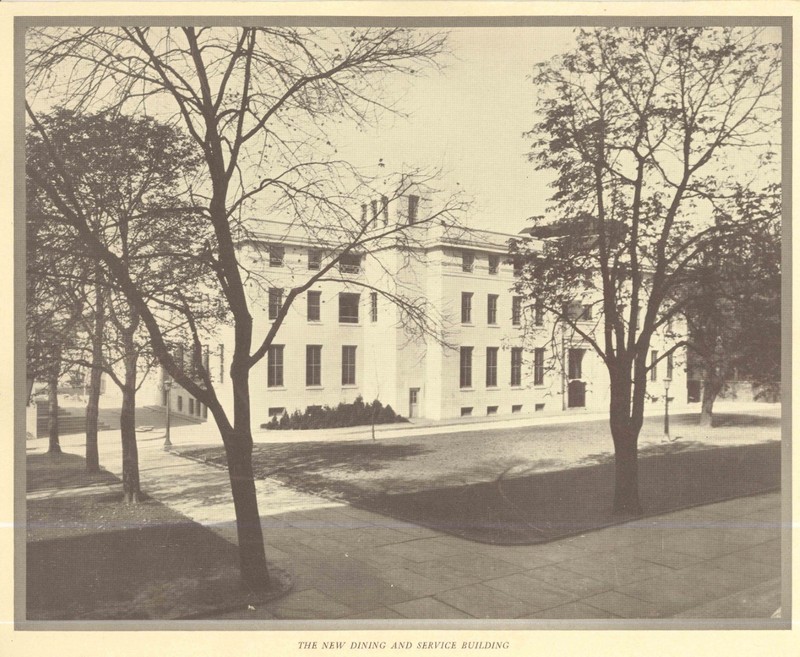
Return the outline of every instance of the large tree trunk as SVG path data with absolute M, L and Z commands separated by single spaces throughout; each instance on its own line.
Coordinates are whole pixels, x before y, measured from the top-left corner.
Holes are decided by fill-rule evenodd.
M 699 422 L 701 426 L 711 427 L 713 424 L 713 407 L 716 399 L 722 390 L 723 384 L 721 380 L 716 376 L 707 376 L 703 383 L 701 403 L 701 412 Z
M 126 348 L 131 347 L 127 352 L 125 358 L 125 373 L 120 420 L 122 451 L 123 481 L 124 499 L 125 503 L 141 501 L 138 455 L 135 426 L 136 372 L 138 358 L 133 346 L 126 344 Z
M 59 415 L 58 390 L 59 370 L 57 366 L 53 366 L 50 371 L 48 384 L 49 390 L 49 421 L 48 425 L 49 443 L 48 453 L 57 454 L 61 453 L 59 438 Z
M 95 322 L 92 346 L 92 368 L 90 373 L 89 392 L 86 413 L 86 467 L 89 472 L 97 472 L 99 468 L 98 435 L 98 426 L 99 404 L 102 372 L 100 368 L 102 361 L 102 352 L 104 328 L 103 303 L 101 291 L 97 285 L 96 290 L 96 305 Z
M 639 402 L 640 391 L 636 390 L 626 371 L 611 379 L 610 427 L 615 451 L 615 489 L 612 509 L 613 515 L 638 516 L 642 514 L 642 510 L 639 493 L 638 466 L 638 439 L 643 417 L 643 407 Z

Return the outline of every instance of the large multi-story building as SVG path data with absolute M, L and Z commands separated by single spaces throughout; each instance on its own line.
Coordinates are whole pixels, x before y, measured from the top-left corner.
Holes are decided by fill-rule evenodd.
M 336 266 L 293 300 L 265 358 L 252 368 L 250 382 L 253 427 L 257 427 L 286 412 L 352 401 L 360 395 L 367 402 L 378 399 L 404 416 L 436 419 L 475 416 L 571 412 L 608 409 L 608 374 L 600 359 L 578 335 L 554 329 L 553 321 L 533 303 L 514 293 L 515 265 L 508 257 L 508 241 L 521 235 L 472 229 L 416 219 L 423 206 L 415 196 L 377 206 L 384 217 L 374 230 L 385 233 L 395 221 L 405 226 L 401 231 L 375 240 L 344 255 Z M 255 340 L 263 339 L 277 317 L 289 291 L 305 284 L 353 237 L 337 229 L 316 230 L 294 223 L 259 221 L 240 245 L 241 261 L 248 271 Z M 231 404 L 226 368 L 232 349 L 232 332 L 223 328 L 204 360 L 210 368 L 223 403 Z M 685 390 L 684 371 L 669 358 L 650 374 L 656 397 L 663 393 L 662 377 L 671 377 L 674 391 Z M 173 411 L 204 417 L 206 409 L 179 387 L 172 392 Z M 587 304 L 583 310 L 587 329 L 598 323 Z M 666 346 L 654 340 L 653 359 Z M 420 320 L 424 313 L 428 331 L 421 331 Z M 166 398 L 159 392 L 155 402 L 163 404 Z

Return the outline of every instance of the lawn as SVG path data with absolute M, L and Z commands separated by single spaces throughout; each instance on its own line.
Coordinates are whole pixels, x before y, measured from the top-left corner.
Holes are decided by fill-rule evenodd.
M 609 515 L 613 490 L 613 447 L 606 421 L 568 424 L 473 432 L 357 441 L 256 444 L 253 457 L 256 477 L 276 479 L 293 487 L 484 542 L 533 543 L 615 522 Z M 696 414 L 672 417 L 672 442 L 664 440 L 660 418 L 647 419 L 640 440 L 642 498 L 649 514 L 777 489 L 780 484 L 780 419 L 774 409 L 766 409 L 765 414 L 720 416 L 714 429 L 696 427 Z M 221 448 L 185 450 L 184 454 L 224 466 L 226 458 Z
M 122 504 L 121 484 L 116 477 L 105 471 L 92 475 L 86 474 L 84 458 L 69 454 L 34 454 L 27 457 L 27 515 L 26 582 L 27 620 L 87 620 L 174 619 L 200 617 L 221 611 L 244 607 L 274 597 L 288 588 L 289 582 L 285 573 L 276 570 L 275 591 L 252 593 L 241 588 L 238 573 L 238 555 L 236 547 L 207 529 L 152 499 L 136 504 Z

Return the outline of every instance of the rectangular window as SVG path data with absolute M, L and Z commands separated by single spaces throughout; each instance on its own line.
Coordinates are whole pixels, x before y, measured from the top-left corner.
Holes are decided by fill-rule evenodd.
M 383 219 L 383 225 L 386 226 L 388 225 L 389 215 L 388 207 L 389 203 L 388 197 L 384 196 L 381 196 L 381 212 Z
M 667 378 L 671 380 L 673 377 L 673 353 L 670 353 L 667 357 Z
M 339 268 L 341 273 L 358 274 L 361 270 L 361 255 L 349 253 L 341 256 L 339 263 Z
M 278 288 L 269 288 L 269 301 L 268 305 L 269 319 L 271 321 L 277 319 L 279 313 L 282 305 L 282 300 L 283 290 Z
M 584 304 L 582 308 L 581 320 L 588 321 L 593 318 L 593 308 L 591 304 Z
M 377 200 L 371 200 L 372 218 L 372 222 L 377 221 L 378 217 L 378 204 Z
M 471 319 L 472 299 L 473 294 L 468 292 L 462 292 L 461 299 L 461 322 L 465 324 L 471 323 Z
M 270 245 L 269 250 L 270 263 L 270 267 L 282 267 L 284 263 L 285 250 L 283 246 L 274 245 Z
M 359 303 L 360 295 L 357 293 L 339 293 L 339 322 L 357 324 L 359 320 Z
M 522 297 L 518 296 L 514 296 L 512 299 L 512 325 L 519 326 L 521 322 Z
M 498 347 L 487 347 L 486 352 L 486 387 L 497 387 L 497 369 Z
M 650 380 L 653 382 L 657 381 L 657 367 L 656 363 L 658 358 L 658 350 L 651 350 L 651 361 Z
M 515 404 L 517 405 L 512 405 L 511 413 L 515 414 L 520 413 L 522 410 L 523 406 L 520 404 Z
M 582 361 L 585 349 L 576 349 L 570 348 L 568 354 L 568 379 L 582 379 Z
M 496 415 L 498 410 L 498 406 L 494 405 L 496 406 L 487 406 L 487 415 Z
M 497 307 L 498 295 L 493 295 L 488 295 L 487 308 L 487 323 L 491 325 L 497 324 Z
M 189 411 L 189 415 L 194 415 L 195 411 L 194 410 L 194 400 L 193 398 L 189 398 L 188 403 Z
M 460 347 L 460 388 L 472 388 L 472 357 L 473 347 Z
M 182 412 L 183 408 L 183 399 L 181 395 L 177 395 L 177 410 Z
M 307 345 L 306 350 L 306 386 L 321 386 L 321 345 Z
M 356 346 L 342 346 L 342 385 L 356 385 Z
M 307 296 L 307 321 L 320 321 L 321 313 L 321 291 L 308 291 Z
M 462 251 L 462 272 L 472 272 L 474 268 L 474 253 L 467 251 Z
M 473 415 L 472 414 L 473 408 L 471 407 L 461 407 L 460 411 L 461 417 L 465 417 Z
M 268 350 L 268 387 L 282 387 L 284 383 L 283 369 L 284 365 L 284 345 L 271 345 Z
M 319 270 L 321 265 L 321 254 L 319 250 L 312 249 L 308 251 L 308 270 Z
M 282 417 L 285 412 L 285 407 L 268 407 L 268 414 L 270 418 L 274 418 L 279 419 Z
M 543 326 L 544 321 L 544 309 L 542 301 L 537 300 L 535 304 L 534 315 L 534 326 Z
M 408 200 L 408 224 L 412 225 L 416 223 L 418 215 L 419 196 L 415 195 L 409 195 Z
M 543 403 L 536 403 L 535 406 L 535 412 L 540 412 L 544 410 L 545 408 L 545 404 Z
M 370 316 L 372 322 L 377 322 L 378 318 L 378 296 L 377 292 L 371 292 L 370 297 Z
M 544 358 L 545 352 L 544 348 L 536 348 L 534 351 L 534 385 L 544 385 Z
M 489 274 L 493 275 L 498 273 L 499 261 L 499 257 L 496 255 L 489 255 L 488 258 Z
M 521 386 L 522 360 L 522 347 L 511 348 L 511 373 L 510 386 Z

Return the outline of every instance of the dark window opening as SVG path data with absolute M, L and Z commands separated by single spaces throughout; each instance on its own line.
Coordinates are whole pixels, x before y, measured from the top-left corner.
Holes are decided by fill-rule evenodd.
M 487 347 L 486 352 L 486 387 L 497 387 L 497 367 L 498 347 Z
M 497 309 L 498 295 L 492 295 L 488 295 L 487 310 L 487 323 L 491 325 L 497 324 Z
M 544 385 L 544 374 L 545 370 L 544 365 L 544 356 L 545 352 L 544 348 L 536 348 L 534 352 L 534 385 Z
M 321 291 L 309 291 L 307 294 L 307 321 L 320 321 L 321 313 Z
M 461 299 L 461 323 L 471 323 L 472 293 L 466 292 L 462 292 Z
M 283 367 L 284 367 L 284 345 L 271 345 L 268 350 L 268 387 L 280 387 L 284 385 Z
M 461 347 L 460 352 L 460 388 L 470 388 L 472 385 L 472 347 Z
M 357 293 L 339 293 L 339 323 L 350 323 L 357 324 L 359 320 L 359 301 L 360 295 Z
M 522 358 L 522 348 L 511 348 L 511 373 L 510 386 L 521 386 Z
M 278 288 L 269 288 L 269 300 L 268 304 L 269 320 L 272 321 L 277 319 L 282 305 L 282 300 L 283 290 Z
M 342 346 L 342 385 L 356 385 L 356 346 Z
M 306 350 L 306 386 L 317 386 L 321 385 L 321 345 L 307 345 Z

